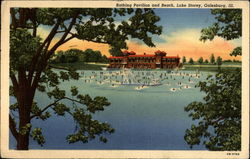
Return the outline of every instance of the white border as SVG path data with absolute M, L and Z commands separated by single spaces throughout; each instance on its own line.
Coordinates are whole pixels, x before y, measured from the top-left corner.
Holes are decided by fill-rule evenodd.
M 1 13 L 2 17 L 1 47 L 2 51 L 1 54 L 1 157 L 6 158 L 32 158 L 36 157 L 43 158 L 248 158 L 249 154 L 249 135 L 248 137 L 249 129 L 249 2 L 247 1 L 189 1 L 191 2 L 183 1 L 69 1 L 6 1 L 2 3 Z M 242 8 L 243 12 L 243 23 L 242 46 L 243 49 L 242 64 L 243 71 L 242 78 L 242 150 L 237 152 L 240 156 L 232 155 L 226 155 L 228 151 L 195 151 L 191 150 L 187 151 L 167 151 L 135 150 L 131 151 L 123 150 L 33 150 L 25 151 L 9 150 L 9 130 L 8 126 L 9 90 L 9 30 L 10 18 L 9 8 L 12 7 L 80 7 L 95 7 L 112 8 L 116 7 L 116 3 L 136 3 L 141 3 L 186 3 L 184 4 L 191 3 L 202 4 L 206 3 L 217 4 L 226 4 L 230 3 L 234 4 L 234 8 Z M 230 153 L 234 153 L 231 150 Z

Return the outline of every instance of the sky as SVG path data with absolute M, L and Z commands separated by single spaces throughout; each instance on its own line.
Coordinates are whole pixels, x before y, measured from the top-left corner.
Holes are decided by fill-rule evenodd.
M 160 50 L 167 52 L 167 56 L 175 56 L 177 55 L 181 57 L 186 56 L 187 60 L 192 57 L 195 60 L 202 56 L 205 59 L 209 59 L 212 53 L 216 56 L 220 56 L 224 59 L 235 59 L 240 60 L 240 57 L 232 57 L 228 54 L 236 47 L 241 45 L 241 39 L 227 41 L 221 38 L 217 37 L 212 41 L 208 41 L 204 42 L 199 41 L 200 33 L 201 29 L 212 25 L 215 21 L 214 16 L 210 13 L 210 9 L 195 9 L 159 8 L 154 10 L 155 14 L 159 16 L 161 20 L 157 24 L 163 26 L 163 33 L 159 36 L 153 35 L 153 42 L 157 47 L 149 47 L 141 41 L 132 39 L 127 42 L 129 51 L 133 51 L 139 54 L 147 53 L 148 54 L 153 54 L 155 51 Z M 105 56 L 110 56 L 109 51 L 109 46 L 105 44 L 100 44 L 74 39 L 59 47 L 58 50 L 65 50 L 69 49 L 74 48 L 85 50 L 89 48 L 101 51 Z M 45 27 L 39 27 L 38 32 L 41 36 L 45 36 L 48 32 L 49 28 Z M 117 19 L 118 24 L 121 19 Z

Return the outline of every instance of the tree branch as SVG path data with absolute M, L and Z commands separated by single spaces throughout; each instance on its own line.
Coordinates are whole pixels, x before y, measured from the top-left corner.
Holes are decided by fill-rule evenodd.
M 76 12 L 73 17 L 71 22 L 68 28 L 64 34 L 58 42 L 54 45 L 50 51 L 48 51 L 47 56 L 45 53 L 44 61 L 43 61 L 40 63 L 41 67 L 37 72 L 31 85 L 32 89 L 33 93 L 34 92 L 38 84 L 40 77 L 41 74 L 43 70 L 47 65 L 48 64 L 48 60 L 50 57 L 59 46 L 64 43 L 68 41 L 73 38 L 75 37 L 73 36 L 71 37 L 65 40 L 65 39 L 72 28 L 76 22 L 77 17 L 79 14 L 79 12 Z M 61 22 L 61 20 L 58 20 L 57 24 L 50 33 L 48 37 L 45 41 L 48 39 L 48 42 L 52 40 L 57 31 L 58 27 L 59 29 L 59 25 Z M 31 74 L 29 74 L 29 78 L 31 79 L 35 68 L 31 68 L 32 70 Z M 37 63 L 37 58 L 35 60 Z M 37 64 L 33 64 L 34 66 Z M 39 52 L 38 56 L 40 54 Z
M 56 32 L 60 25 L 61 21 L 62 20 L 58 20 L 57 22 L 51 31 L 42 44 L 38 49 L 36 53 L 37 54 L 33 56 L 29 71 L 28 80 L 29 81 L 30 81 L 31 86 L 32 84 L 32 79 L 35 69 L 35 67 L 39 58 L 39 56 L 41 53 L 44 47 L 47 43 L 50 43 L 56 34 Z
M 43 60 L 41 64 L 41 68 L 36 75 L 31 85 L 32 87 L 33 92 L 39 81 L 40 76 L 42 71 L 46 66 L 47 65 L 47 61 L 54 52 L 59 46 L 73 38 L 75 37 L 73 36 L 71 37 L 65 40 L 65 39 L 72 28 L 76 22 L 77 17 L 79 14 L 79 12 L 76 12 L 72 19 L 72 20 L 68 28 L 64 34 L 58 42 L 54 45 L 50 51 L 48 51 L 47 56 L 45 53 L 44 62 Z M 50 43 L 53 38 L 57 32 L 57 31 L 59 27 L 59 23 L 60 25 L 61 21 L 59 18 L 56 24 L 46 39 L 42 45 L 38 50 L 37 55 L 33 61 L 32 59 L 33 64 L 31 66 L 29 74 L 29 80 L 31 80 L 34 72 L 35 66 L 38 60 L 38 54 L 39 56 L 41 52 L 43 47 L 44 47 L 46 43 Z
M 65 96 L 64 99 L 67 99 L 71 101 L 76 102 L 80 104 L 84 104 L 83 103 L 79 101 Z
M 37 33 L 37 24 L 36 26 L 37 21 L 36 14 L 37 8 L 34 8 L 30 10 L 30 18 L 32 22 L 33 26 L 33 37 L 36 37 Z
M 44 54 L 43 58 L 45 58 L 46 54 L 46 52 L 47 52 L 52 40 L 51 40 L 49 41 L 48 41 L 46 46 L 44 50 Z
M 46 59 L 50 59 L 49 58 L 59 46 L 68 41 L 73 38 L 75 37 L 73 35 L 72 38 L 68 39 L 67 40 L 66 42 L 65 40 L 67 36 L 70 32 L 73 26 L 75 25 L 77 17 L 79 14 L 80 13 L 76 12 L 73 17 L 69 25 L 69 26 L 65 31 L 65 32 L 61 38 L 52 48 L 48 53 L 47 57 L 46 58 Z
M 226 118 L 223 117 L 221 117 L 216 120 L 212 121 L 212 123 L 217 123 L 222 120 Z
M 26 72 L 24 68 L 19 68 L 18 71 L 18 80 L 20 84 L 20 81 L 24 81 L 21 83 L 25 82 L 23 83 L 28 84 L 26 83 L 27 81 Z
M 10 114 L 9 117 L 9 127 L 11 131 L 12 134 L 16 140 L 18 139 L 18 135 L 19 135 L 16 129 L 16 124 L 14 120 L 11 116 Z
M 35 71 L 35 67 L 37 63 L 39 57 L 38 57 L 41 53 L 43 48 L 46 44 L 47 42 L 47 47 L 48 47 L 55 35 L 57 30 L 58 29 L 61 22 L 61 20 L 58 20 L 56 24 L 44 42 L 38 50 L 36 55 L 33 57 L 31 67 L 32 65 L 34 66 L 30 68 L 29 75 L 28 79 L 30 80 L 28 81 L 33 83 L 30 83 L 33 93 L 34 92 L 38 84 L 40 77 L 41 74 L 43 70 L 46 66 L 47 63 L 46 58 L 47 57 L 43 57 L 44 59 L 45 60 L 40 62 L 42 63 L 38 63 L 41 65 L 39 70 L 37 71 L 35 76 L 33 82 L 32 82 L 31 78 L 32 79 L 34 71 Z
M 65 98 L 60 98 L 62 99 L 59 99 L 52 103 L 43 108 L 38 114 L 33 114 L 35 115 L 30 116 L 30 119 L 35 118 L 33 117 L 39 116 L 45 111 L 49 108 L 54 105 L 61 100 Z
M 18 83 L 16 78 L 15 75 L 10 73 L 10 77 L 15 91 L 16 90 L 18 89 Z
M 64 99 L 67 99 L 71 101 L 76 102 L 80 104 L 84 104 L 83 103 L 79 101 L 65 96 L 66 97 L 64 97 L 60 99 L 58 99 L 52 103 L 43 108 L 38 114 L 33 114 L 35 115 L 30 116 L 30 120 L 31 119 L 35 117 L 39 116 L 45 111 L 51 107 L 56 104 L 60 101 Z
M 68 41 L 73 38 L 75 37 L 73 36 L 71 37 L 65 40 L 65 39 L 72 28 L 76 21 L 76 19 L 79 13 L 77 12 L 73 17 L 73 18 L 67 30 L 61 38 L 52 48 L 44 58 L 44 61 L 42 61 L 40 70 L 38 71 L 37 72 L 32 84 L 31 83 L 32 91 L 35 91 L 36 86 L 37 87 L 39 80 L 41 74 L 43 69 L 45 68 L 48 62 L 49 61 L 47 61 L 57 48 L 62 44 Z M 54 27 L 52 31 L 51 30 L 50 35 L 52 35 L 52 38 L 48 38 L 49 36 L 47 38 L 45 41 L 48 39 L 49 44 L 50 43 L 56 33 L 60 23 L 58 23 L 57 23 L 56 27 Z M 33 69 L 31 73 L 33 74 L 29 74 L 29 78 L 31 79 L 34 72 L 34 68 L 31 69 Z M 43 48 L 45 46 L 45 42 L 44 44 Z M 59 22 L 59 20 L 57 21 Z M 34 63 L 33 65 L 35 65 Z M 37 62 L 37 59 L 36 60 Z
M 17 22 L 14 11 L 14 8 L 11 8 L 10 10 L 11 16 L 11 20 L 12 24 L 11 24 L 15 30 L 17 27 Z
M 63 44 L 76 37 L 76 35 L 72 35 L 72 36 L 64 40 L 62 43 Z

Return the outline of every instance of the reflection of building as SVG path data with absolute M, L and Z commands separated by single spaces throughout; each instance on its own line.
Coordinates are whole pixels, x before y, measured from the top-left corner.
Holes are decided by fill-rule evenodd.
M 153 69 L 157 68 L 170 69 L 175 68 L 179 66 L 179 62 L 180 58 L 177 56 L 166 56 L 166 52 L 157 50 L 155 53 L 155 55 L 148 55 L 144 53 L 143 55 L 136 55 L 136 53 L 132 51 L 131 52 L 127 51 L 125 51 L 123 52 L 123 56 L 113 56 L 109 57 L 109 68 L 130 68 L 149 69 Z

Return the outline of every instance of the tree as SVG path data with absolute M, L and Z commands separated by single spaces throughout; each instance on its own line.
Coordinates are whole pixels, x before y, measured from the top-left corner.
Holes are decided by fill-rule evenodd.
M 194 145 L 199 145 L 203 140 L 203 144 L 210 150 L 221 150 L 228 151 L 232 150 L 236 151 L 241 149 L 241 76 L 241 70 L 239 69 L 229 71 L 220 71 L 214 76 L 209 76 L 205 82 L 199 82 L 197 86 L 200 87 L 201 91 L 205 92 L 204 102 L 193 102 L 185 107 L 185 111 L 189 112 L 189 116 L 194 120 L 198 120 L 198 124 L 193 124 L 190 129 L 187 129 L 184 138 L 191 148 Z M 201 41 L 212 40 L 216 35 L 227 40 L 230 40 L 241 37 L 241 20 L 242 14 L 240 9 L 212 9 L 210 13 L 216 15 L 217 22 L 210 27 L 202 29 Z M 241 49 L 239 49 L 235 55 L 241 55 Z
M 203 57 L 201 57 L 198 59 L 198 63 L 201 64 L 203 63 Z
M 194 64 L 194 60 L 191 58 L 190 57 L 189 64 Z
M 227 40 L 230 40 L 238 38 L 242 36 L 242 10 L 240 9 L 212 9 L 211 12 L 214 16 L 215 14 L 215 18 L 217 21 L 212 26 L 205 28 L 201 30 L 202 36 L 201 34 L 200 40 L 204 42 L 207 40 L 213 40 L 215 36 L 218 36 L 223 38 Z
M 101 62 L 101 60 L 102 56 L 100 51 L 95 51 L 91 50 L 94 51 L 90 54 L 89 58 L 89 62 Z
M 242 47 L 236 47 L 230 54 L 231 56 L 235 56 L 242 55 L 241 52 L 242 54 Z
M 211 54 L 210 58 L 210 62 L 211 64 L 215 64 L 215 58 L 214 54 Z
M 121 49 L 115 47 L 111 47 L 111 49 L 109 49 L 109 53 L 114 56 L 123 56 L 123 54 L 121 50 Z
M 207 59 L 206 59 L 204 63 L 207 64 L 209 63 Z
M 65 52 L 64 54 L 66 59 L 66 63 L 73 63 L 78 61 L 79 59 L 79 54 L 82 52 L 80 50 L 76 49 L 70 49 L 66 51 Z
M 186 58 L 187 57 L 183 56 L 182 61 L 183 64 L 186 63 Z
M 190 112 L 189 116 L 194 120 L 198 120 L 198 124 L 190 126 L 192 127 L 186 130 L 185 139 L 192 149 L 192 146 L 198 144 L 202 141 L 205 146 L 210 150 L 240 150 L 241 146 L 241 94 L 241 89 L 237 89 L 241 87 L 241 71 L 239 70 L 234 72 L 221 72 L 216 74 L 215 78 L 211 76 L 208 77 L 208 82 L 199 82 L 198 87 L 200 87 L 201 91 L 205 92 L 206 96 L 203 98 L 205 102 L 193 102 L 185 107 L 185 111 Z
M 53 60 L 54 61 L 60 62 L 63 63 L 72 63 L 80 61 L 83 62 L 104 62 L 101 60 L 107 60 L 103 58 L 101 52 L 99 51 L 95 51 L 91 49 L 87 49 L 84 51 L 77 49 L 70 49 L 64 52 L 62 51 L 58 51 L 57 54 Z
M 31 120 L 38 119 L 45 120 L 51 116 L 49 111 L 53 111 L 58 115 L 64 116 L 66 112 L 70 116 L 76 121 L 77 129 L 75 133 L 67 136 L 67 142 L 72 143 L 80 141 L 84 143 L 99 136 L 100 141 L 108 142 L 103 133 L 113 133 L 114 130 L 109 123 L 102 123 L 92 118 L 93 114 L 98 111 L 103 111 L 105 107 L 110 105 L 107 99 L 99 96 L 92 98 L 88 95 L 82 95 L 75 86 L 71 86 L 71 97 L 66 96 L 65 90 L 60 89 L 59 84 L 66 80 L 75 79 L 79 79 L 79 74 L 71 68 L 57 72 L 52 71 L 53 66 L 50 65 L 51 59 L 58 47 L 75 38 L 92 42 L 109 44 L 111 48 L 122 49 L 127 49 L 126 41 L 129 37 L 140 39 L 147 45 L 151 47 L 155 46 L 152 41 L 152 38 L 148 35 L 160 35 L 162 29 L 155 24 L 161 19 L 150 9 L 139 9 L 110 8 L 106 9 L 100 8 L 86 8 L 82 9 L 76 8 L 11 8 L 10 41 L 10 78 L 12 83 L 10 86 L 10 95 L 16 99 L 16 103 L 10 105 L 9 124 L 9 128 L 17 143 L 17 150 L 27 150 L 29 147 L 29 135 L 41 145 L 45 144 L 45 138 L 43 137 L 41 128 L 31 125 Z M 45 93 L 53 101 L 48 105 L 42 106 L 34 100 L 36 90 Z M 37 29 L 41 26 L 45 26 L 50 29 L 49 33 L 45 39 L 40 38 L 37 34 Z M 114 23 L 116 16 L 123 17 L 130 17 L 127 21 L 123 21 L 119 24 Z M 65 100 L 69 100 L 73 102 L 73 108 L 63 102 Z M 11 114 L 15 113 L 19 114 L 17 118 Z M 56 38 L 58 39 L 55 43 L 51 42 Z M 72 31 L 74 27 L 75 32 Z
M 218 64 L 218 69 L 220 69 L 220 67 L 222 64 L 222 59 L 219 55 L 216 60 L 217 66 Z
M 108 59 L 106 55 L 102 55 L 102 61 L 103 63 L 107 63 L 108 61 Z

